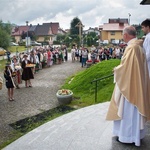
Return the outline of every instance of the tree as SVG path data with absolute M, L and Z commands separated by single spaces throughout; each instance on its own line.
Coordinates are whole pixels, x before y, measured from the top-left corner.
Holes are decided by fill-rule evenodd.
M 31 40 L 36 41 L 37 41 L 38 37 L 34 34 L 32 34 Z
M 88 36 L 94 37 L 92 38 L 95 38 L 97 34 L 95 33 L 97 32 L 90 32 L 89 31 Z
M 78 35 L 79 33 L 79 29 L 76 25 L 80 22 L 81 22 L 79 18 L 77 17 L 76 17 L 71 21 L 70 34 L 71 35 Z
M 77 45 L 81 45 L 81 42 L 82 38 L 81 40 L 82 36 L 83 27 L 82 23 L 78 17 L 75 17 L 71 22 L 70 33 L 70 37 L 74 40 L 72 41 L 77 41 L 75 42 L 79 44 Z
M 50 38 L 47 36 L 44 37 L 44 42 L 48 42 Z
M 139 25 L 132 25 L 136 28 L 137 34 L 137 38 L 142 38 L 144 35 L 144 33 L 141 28 L 141 27 L 140 23 Z
M 92 44 L 92 39 L 89 35 L 87 38 L 87 46 L 91 46 Z
M 0 46 L 6 49 L 7 49 L 10 43 L 11 38 L 10 34 L 11 36 L 11 24 L 9 23 L 3 23 L 1 20 L 0 22 Z
M 57 35 L 56 40 L 59 41 L 60 45 L 61 44 L 64 42 L 65 36 L 66 35 L 58 34 Z
M 96 33 L 94 32 L 89 32 L 86 37 L 87 43 L 88 46 L 92 46 L 93 45 L 98 46 L 98 42 L 97 42 L 99 39 Z
M 69 47 L 72 40 L 73 39 L 68 36 L 66 36 L 64 40 L 64 44 L 68 47 Z

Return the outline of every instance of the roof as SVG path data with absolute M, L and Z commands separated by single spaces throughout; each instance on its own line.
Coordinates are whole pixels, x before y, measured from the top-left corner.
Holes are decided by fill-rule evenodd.
M 12 36 L 19 36 L 19 35 L 21 36 L 22 34 L 27 32 L 27 31 L 31 32 L 35 32 L 35 35 L 39 36 L 54 35 L 58 33 L 59 25 L 59 23 L 54 23 L 50 22 L 52 23 L 44 23 L 41 25 L 37 24 L 39 25 L 35 25 L 31 26 L 33 25 L 27 26 L 17 26 L 12 29 Z
M 65 34 L 68 33 L 61 28 L 58 28 L 58 32 L 60 33 L 61 32 Z
M 124 28 L 125 27 L 129 25 L 126 23 L 125 24 L 121 23 L 120 24 L 118 23 L 105 23 L 103 26 L 103 31 L 122 31 Z
M 142 0 L 140 4 L 143 5 L 150 5 L 150 0 Z
M 109 23 L 128 23 L 128 19 L 126 18 L 111 18 L 110 20 L 109 18 Z
M 59 23 L 50 23 L 51 29 L 53 34 L 57 34 L 59 26 Z
M 30 25 L 29 32 L 34 32 L 36 28 L 36 25 L 32 25 L 34 26 Z
M 44 23 L 41 25 L 38 24 L 36 27 L 35 31 L 35 35 L 37 35 L 40 36 L 38 35 L 42 36 L 49 35 L 53 35 L 54 33 L 54 35 L 58 33 L 59 25 L 59 23 L 54 23 L 50 22 L 52 23 Z
M 18 26 L 14 27 L 12 32 L 12 36 L 17 36 L 18 34 L 18 36 L 23 34 L 23 32 L 27 32 L 29 30 L 30 26 Z
M 48 27 L 48 24 L 44 25 L 45 24 L 41 25 L 38 24 L 36 27 L 35 31 L 35 35 L 40 35 L 40 36 L 44 35 L 48 35 L 49 30 L 50 26 L 50 24 Z
M 99 25 L 99 30 L 102 30 L 103 29 L 103 25 Z
M 90 30 L 94 31 L 98 31 L 99 32 L 98 28 L 94 28 L 90 27 L 88 28 L 90 29 L 84 30 L 84 32 L 88 31 L 92 31 Z

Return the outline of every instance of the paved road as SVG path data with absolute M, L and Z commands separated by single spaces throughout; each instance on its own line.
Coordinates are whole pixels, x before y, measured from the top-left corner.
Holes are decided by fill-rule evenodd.
M 32 82 L 33 86 L 32 88 L 25 88 L 24 81 L 23 82 L 20 86 L 22 88 L 18 89 L 15 89 L 14 94 L 15 101 L 13 102 L 9 102 L 7 96 L 7 90 L 3 84 L 3 90 L 0 90 L 0 144 L 11 136 L 11 131 L 14 131 L 13 130 L 9 125 L 9 124 L 17 121 L 24 118 L 35 115 L 44 111 L 47 110 L 51 109 L 59 105 L 55 94 L 64 82 L 66 78 L 76 73 L 80 70 L 82 70 L 86 68 L 81 68 L 81 64 L 78 62 L 72 63 L 69 57 L 69 61 L 63 63 L 59 65 L 53 65 L 53 66 L 49 68 L 45 68 L 41 70 L 36 74 L 35 73 L 35 78 Z

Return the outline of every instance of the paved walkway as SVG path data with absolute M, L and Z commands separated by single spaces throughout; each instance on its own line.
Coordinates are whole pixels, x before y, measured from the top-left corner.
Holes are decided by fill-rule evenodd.
M 0 145 L 5 141 L 10 139 L 13 135 L 12 133 L 13 129 L 8 125 L 10 124 L 27 117 L 33 116 L 47 110 L 57 107 L 59 104 L 56 97 L 56 93 L 57 91 L 65 81 L 66 78 L 76 73 L 81 70 L 83 70 L 86 68 L 81 68 L 81 64 L 78 62 L 72 63 L 70 58 L 69 56 L 69 61 L 63 63 L 59 65 L 53 65 L 53 66 L 49 68 L 45 68 L 41 70 L 36 74 L 35 73 L 35 78 L 32 82 L 33 88 L 25 88 L 25 83 L 20 84 L 21 89 L 15 89 L 14 94 L 15 101 L 11 102 L 8 101 L 7 92 L 7 90 L 4 84 L 2 90 L 0 90 Z M 1 71 L 0 76 L 3 77 L 3 75 Z
M 138 149 L 142 150 L 146 150 L 150 149 L 150 143 L 149 145 L 150 135 L 150 124 L 147 123 L 148 131 L 146 136 L 142 142 L 141 147 L 135 147 L 134 145 L 126 144 L 122 144 L 116 141 L 115 137 L 112 137 L 112 122 L 106 121 L 105 118 L 109 103 L 109 102 L 100 104 L 94 105 L 80 109 L 64 115 L 44 124 L 18 139 L 3 149 L 4 150 L 124 150 L 134 150 Z M 8 102 L 6 95 L 6 90 L 4 87 L 0 94 L 0 142 L 7 139 L 7 137 L 10 137 L 13 130 L 9 125 L 9 124 L 21 119 L 37 114 L 45 110 L 58 106 L 58 103 L 56 99 L 55 92 L 59 89 L 60 85 L 64 83 L 65 78 L 74 73 L 82 69 L 78 62 L 74 63 L 68 62 L 60 65 L 56 65 L 51 68 L 47 68 L 42 70 L 38 73 L 33 81 L 33 88 L 24 88 L 24 84 L 21 85 L 21 89 L 15 91 L 15 102 Z
M 83 108 L 72 112 L 57 118 L 35 129 L 14 142 L 2 150 L 138 150 L 136 149 L 145 150 L 149 150 L 150 148 L 149 141 L 150 137 L 149 133 L 142 142 L 141 147 L 135 147 L 134 145 L 126 144 L 122 144 L 119 142 L 117 142 L 115 137 L 112 137 L 112 122 L 106 121 L 105 122 L 105 117 L 109 103 L 110 102 L 106 102 L 106 103 L 99 104 Z

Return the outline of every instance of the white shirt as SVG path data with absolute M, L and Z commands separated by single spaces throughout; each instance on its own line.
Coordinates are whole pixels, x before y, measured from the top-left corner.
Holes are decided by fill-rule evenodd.
M 150 33 L 148 33 L 145 38 L 143 45 L 146 55 L 147 59 L 147 61 L 150 61 Z
M 148 66 L 149 74 L 150 76 L 150 31 L 146 36 L 144 41 L 143 46 L 146 56 Z

